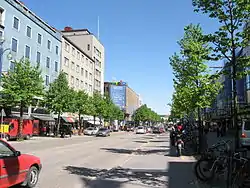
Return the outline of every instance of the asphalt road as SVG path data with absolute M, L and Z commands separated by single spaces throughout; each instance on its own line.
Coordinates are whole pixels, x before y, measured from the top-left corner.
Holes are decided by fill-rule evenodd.
M 23 153 L 33 154 L 40 157 L 43 165 L 43 168 L 39 179 L 38 188 L 125 188 L 148 188 L 152 187 L 177 188 L 197 188 L 192 171 L 192 167 L 194 162 L 193 158 L 188 156 L 180 157 L 176 157 L 173 149 L 169 148 L 169 135 L 165 134 L 159 136 L 151 134 L 143 135 L 137 135 L 134 133 L 121 132 L 114 133 L 109 137 L 103 137 L 82 136 L 65 139 L 55 138 L 44 138 L 21 142 L 13 142 L 12 145 Z

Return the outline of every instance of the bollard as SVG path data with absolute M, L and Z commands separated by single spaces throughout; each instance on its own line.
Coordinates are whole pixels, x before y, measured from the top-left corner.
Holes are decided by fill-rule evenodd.
M 232 186 L 232 178 L 231 180 L 232 174 L 232 168 L 233 158 L 233 154 L 231 148 L 230 148 L 228 152 L 228 162 L 227 160 L 228 164 L 227 181 L 227 188 L 231 188 Z

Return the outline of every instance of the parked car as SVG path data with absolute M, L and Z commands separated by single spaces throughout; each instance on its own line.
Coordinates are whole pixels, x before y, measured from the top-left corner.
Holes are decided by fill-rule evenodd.
M 153 133 L 158 134 L 164 133 L 165 131 L 163 127 L 154 127 L 153 132 Z
M 241 132 L 240 143 L 242 147 L 250 147 L 250 123 L 249 119 L 248 121 L 243 120 L 242 125 Z
M 147 133 L 152 133 L 152 128 L 151 127 L 147 127 L 146 130 Z
M 96 134 L 96 136 L 102 136 L 107 137 L 105 136 L 110 136 L 110 130 L 107 128 L 100 128 Z
M 97 131 L 98 133 L 98 128 L 96 127 L 90 127 L 84 130 L 84 135 L 96 135 Z
M 136 133 L 137 134 L 145 134 L 147 132 L 145 127 L 141 126 L 139 126 L 138 128 L 137 126 Z
M 21 154 L 21 152 L 14 149 L 11 145 L 4 141 L 5 140 L 0 139 L 0 188 L 5 188 L 10 187 L 16 185 L 20 185 L 26 187 L 31 188 L 35 187 L 38 181 L 39 175 L 40 172 L 42 167 L 41 162 L 39 158 L 33 155 Z

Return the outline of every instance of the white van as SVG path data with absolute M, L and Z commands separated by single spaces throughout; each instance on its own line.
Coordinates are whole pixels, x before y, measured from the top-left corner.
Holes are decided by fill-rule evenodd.
M 244 120 L 243 119 L 242 124 L 240 139 L 240 143 L 242 147 L 250 147 L 250 120 Z

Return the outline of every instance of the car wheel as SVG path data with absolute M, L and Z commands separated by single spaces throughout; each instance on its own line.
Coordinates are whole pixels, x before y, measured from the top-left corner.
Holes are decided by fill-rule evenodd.
M 30 140 L 30 135 L 26 135 L 25 139 L 28 140 Z
M 9 141 L 10 140 L 10 136 L 8 135 L 5 136 L 6 141 Z
M 30 168 L 25 181 L 26 183 L 27 184 L 23 187 L 30 188 L 34 188 L 36 185 L 38 181 L 39 175 L 39 170 L 34 166 L 33 166 Z

